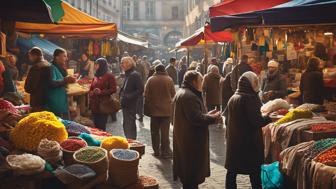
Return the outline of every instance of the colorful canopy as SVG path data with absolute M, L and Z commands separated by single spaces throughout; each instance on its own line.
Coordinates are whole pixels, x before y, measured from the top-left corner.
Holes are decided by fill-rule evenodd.
M 41 24 L 21 22 L 16 22 L 16 30 L 20 32 L 29 33 L 41 34 L 56 35 L 64 35 L 68 37 L 78 37 L 93 38 L 116 37 L 117 33 L 117 28 L 116 24 L 112 23 L 108 23 L 100 20 L 85 13 L 73 7 L 69 4 L 63 1 L 61 5 L 64 11 L 64 15 L 58 23 L 59 24 Z
M 176 47 L 184 47 L 193 46 L 206 42 L 206 43 L 223 42 L 229 42 L 233 41 L 233 37 L 231 32 L 226 31 L 218 32 L 212 32 L 211 30 L 211 26 L 208 24 L 205 25 L 205 26 L 197 30 L 194 34 L 187 38 L 182 40 L 176 44 Z
M 254 11 L 262 10 L 273 7 L 277 5 L 285 3 L 291 0 L 224 0 L 226 1 L 217 4 L 209 8 L 209 11 L 210 17 L 238 14 L 243 13 Z
M 221 31 L 227 28 L 237 27 L 244 25 L 250 26 L 257 25 L 264 25 L 268 26 L 277 25 L 297 25 L 320 24 L 336 24 L 336 14 L 333 13 L 336 9 L 336 0 L 295 0 L 290 2 L 282 4 L 270 9 L 248 13 L 233 15 L 224 16 L 211 18 L 212 31 Z
M 0 7 L 0 18 L 8 20 L 25 22 L 44 23 L 50 23 L 57 22 L 62 16 L 61 11 L 59 8 L 60 0 L 9 0 L 2 3 Z

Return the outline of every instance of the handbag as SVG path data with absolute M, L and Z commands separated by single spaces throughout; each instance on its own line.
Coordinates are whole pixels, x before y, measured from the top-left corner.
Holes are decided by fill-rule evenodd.
M 101 99 L 99 103 L 99 109 L 100 113 L 107 114 L 115 113 L 119 111 L 121 108 L 120 102 L 117 98 L 112 95 L 105 98 Z
M 282 174 L 279 169 L 279 161 L 278 161 L 271 164 L 265 165 L 267 164 L 262 165 L 261 168 L 261 172 L 262 188 L 265 189 L 279 189 L 283 187 L 284 185 L 284 178 Z
M 121 108 L 121 105 L 119 99 L 117 99 L 114 95 L 110 95 L 108 96 L 102 97 L 99 102 L 99 109 L 100 113 L 106 114 L 110 114 L 118 112 Z M 105 88 L 110 88 L 110 83 L 107 83 L 107 87 Z

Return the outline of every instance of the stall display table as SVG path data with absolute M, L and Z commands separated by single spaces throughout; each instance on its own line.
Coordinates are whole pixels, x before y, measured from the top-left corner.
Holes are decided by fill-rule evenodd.
M 72 84 L 68 85 L 67 90 L 68 97 L 69 101 L 69 107 L 74 107 L 71 109 L 75 112 L 78 107 L 80 114 L 85 114 L 88 110 L 88 105 L 87 107 L 89 89 L 89 85 L 80 85 L 76 83 L 77 84 Z M 75 100 L 73 99 L 78 98 L 78 106 L 76 105 Z M 77 116 L 79 116 L 78 114 Z

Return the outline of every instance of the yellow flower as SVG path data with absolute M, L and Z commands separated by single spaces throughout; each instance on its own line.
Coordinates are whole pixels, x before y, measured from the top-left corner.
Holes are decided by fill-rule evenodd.
M 127 149 L 129 148 L 129 144 L 126 138 L 118 136 L 111 136 L 113 137 L 108 137 L 103 140 L 102 139 L 101 147 L 109 151 L 113 149 Z
M 280 119 L 274 124 L 278 125 L 289 122 L 299 119 L 308 118 L 312 118 L 313 115 L 311 111 L 309 110 L 296 109 L 292 110 L 286 114 L 283 118 Z
M 53 113 L 44 111 L 45 112 L 40 112 L 32 113 L 26 117 L 19 121 L 19 122 L 10 134 L 10 141 L 14 144 L 16 148 L 23 150 L 30 151 L 28 152 L 33 152 L 37 151 L 38 146 L 41 140 L 45 138 L 59 142 L 59 143 L 67 139 L 68 135 L 65 127 L 57 118 Z

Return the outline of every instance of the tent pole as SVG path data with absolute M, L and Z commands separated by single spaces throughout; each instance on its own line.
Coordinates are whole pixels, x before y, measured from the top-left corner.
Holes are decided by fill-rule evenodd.
M 187 48 L 187 64 L 189 68 L 190 62 L 190 50 L 191 49 Z
M 208 63 L 208 55 L 207 46 L 207 42 L 205 38 L 204 41 L 204 59 L 205 61 L 204 62 L 205 64 L 203 72 L 205 75 L 207 73 Z

